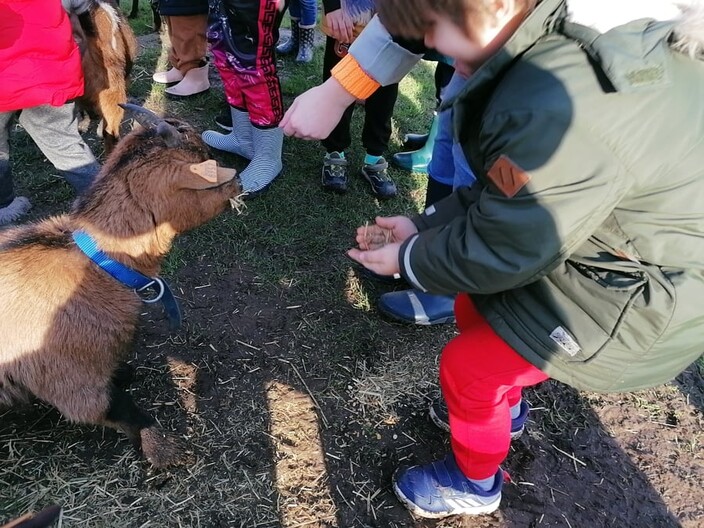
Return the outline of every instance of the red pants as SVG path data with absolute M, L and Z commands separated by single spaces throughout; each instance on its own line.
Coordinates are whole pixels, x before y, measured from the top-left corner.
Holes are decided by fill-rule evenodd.
M 524 359 L 498 336 L 475 308 L 468 295 L 460 293 L 455 302 L 455 313 L 460 335 L 449 342 L 443 350 L 440 362 L 440 381 L 443 394 L 449 410 L 452 449 L 459 467 L 468 478 L 483 479 L 494 475 L 506 457 L 510 446 L 510 435 L 511 421 L 509 408 L 521 401 L 521 388 L 533 385 L 548 379 L 547 375 Z

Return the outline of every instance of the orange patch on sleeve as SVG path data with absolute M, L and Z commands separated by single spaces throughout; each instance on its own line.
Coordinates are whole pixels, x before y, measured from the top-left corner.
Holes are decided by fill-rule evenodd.
M 501 155 L 495 162 L 489 170 L 487 174 L 490 179 L 494 184 L 506 197 L 511 198 L 517 194 L 531 179 L 530 175 L 505 155 Z

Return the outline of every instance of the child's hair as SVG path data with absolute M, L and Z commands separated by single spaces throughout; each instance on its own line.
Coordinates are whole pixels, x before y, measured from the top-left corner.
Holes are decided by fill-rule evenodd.
M 376 0 L 376 6 L 380 20 L 391 34 L 409 38 L 422 39 L 429 27 L 428 14 L 433 13 L 446 16 L 455 21 L 462 27 L 467 27 L 462 21 L 470 22 L 494 16 L 491 7 L 491 0 Z M 529 9 L 541 0 L 505 0 L 513 1 L 517 9 Z

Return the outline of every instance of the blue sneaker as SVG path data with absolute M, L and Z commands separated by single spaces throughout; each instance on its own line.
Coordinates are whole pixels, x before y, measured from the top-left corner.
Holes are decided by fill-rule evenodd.
M 440 398 L 431 403 L 429 411 L 430 418 L 436 426 L 448 432 L 450 431 L 449 418 L 449 412 L 445 400 Z M 524 432 L 530 408 L 523 399 L 520 404 L 520 413 L 518 417 L 511 420 L 511 431 L 510 435 L 512 440 L 519 438 Z
M 413 514 L 426 518 L 442 518 L 453 515 L 465 514 L 469 515 L 486 514 L 493 512 L 499 507 L 504 476 L 501 468 L 496 472 L 492 489 L 485 491 L 465 477 L 457 465 L 454 457 L 451 452 L 443 459 L 430 464 L 397 470 L 393 478 L 393 489 L 398 498 Z
M 385 315 L 399 321 L 419 325 L 429 325 L 451 323 L 455 323 L 454 308 L 454 297 L 428 294 L 415 289 L 385 293 L 379 298 L 378 309 Z

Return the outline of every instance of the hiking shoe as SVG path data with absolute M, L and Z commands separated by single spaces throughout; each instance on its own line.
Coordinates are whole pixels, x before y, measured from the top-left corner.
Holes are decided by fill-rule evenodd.
M 397 192 L 396 185 L 388 174 L 388 164 L 384 158 L 380 157 L 376 164 L 364 164 L 361 170 L 362 176 L 370 183 L 372 191 L 378 198 L 384 199 L 388 199 L 396 196 Z
M 454 296 L 435 295 L 426 293 L 419 290 L 410 289 L 406 290 L 385 293 L 379 298 L 378 309 L 385 315 L 401 322 L 420 325 L 429 325 L 455 323 L 454 308 Z
M 430 404 L 429 413 L 431 419 L 436 426 L 448 432 L 450 431 L 449 418 L 449 413 L 446 402 L 443 398 L 438 398 Z M 510 434 L 511 440 L 519 438 L 524 432 L 529 412 L 529 406 L 523 399 L 520 404 L 520 413 L 518 417 L 511 420 L 511 430 Z
M 341 153 L 337 152 L 331 152 L 326 155 L 323 161 L 322 174 L 322 187 L 326 190 L 342 194 L 346 193 L 348 184 L 347 167 L 348 163 Z
M 223 110 L 217 117 L 216 115 L 215 121 L 216 125 L 223 129 L 227 131 L 232 131 L 233 125 L 231 111 L 229 106 Z
M 393 478 L 393 489 L 398 498 L 413 514 L 426 518 L 442 518 L 453 515 L 465 514 L 472 515 L 491 513 L 499 507 L 504 476 L 501 468 L 496 472 L 492 489 L 485 491 L 467 478 L 457 466 L 454 456 L 451 452 L 443 459 L 430 464 L 397 470 Z

